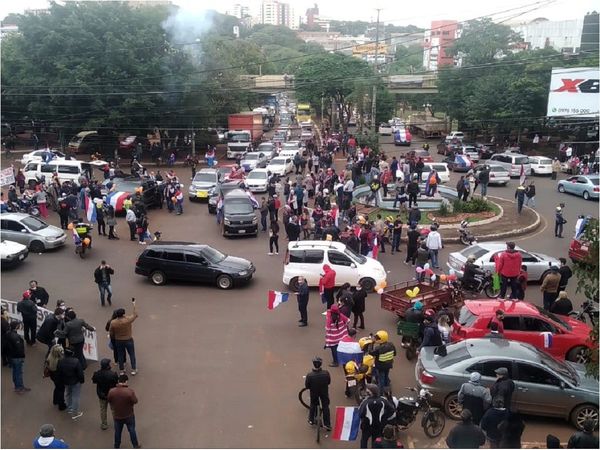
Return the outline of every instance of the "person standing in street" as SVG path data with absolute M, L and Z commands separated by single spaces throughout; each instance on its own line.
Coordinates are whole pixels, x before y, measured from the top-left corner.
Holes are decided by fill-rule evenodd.
M 36 337 L 38 341 L 48 346 L 47 356 L 55 342 L 55 331 L 63 324 L 64 316 L 64 310 L 61 308 L 56 308 L 54 312 L 48 315 L 44 320 L 40 327 L 37 331 Z
M 106 224 L 104 214 L 103 202 L 99 199 L 98 203 L 94 202 L 94 207 L 96 210 L 96 219 L 98 230 L 98 236 L 107 236 L 106 231 Z
M 418 245 L 420 234 L 415 224 L 411 224 L 407 233 L 407 241 L 406 258 L 404 262 L 407 266 L 410 262 L 414 267 L 416 260 L 416 256 L 419 245 Z
M 485 433 L 491 448 L 499 448 L 499 443 L 501 436 L 498 426 L 501 422 L 507 419 L 509 414 L 508 410 L 504 407 L 503 399 L 498 397 L 493 400 L 492 407 L 485 412 L 481 420 L 481 428 Z
M 506 298 L 506 293 L 509 285 L 511 289 L 510 299 L 517 299 L 520 291 L 520 289 L 517 278 L 521 272 L 522 258 L 520 252 L 515 250 L 516 246 L 514 242 L 506 242 L 507 249 L 495 257 L 495 265 L 496 273 L 500 275 L 501 279 L 501 285 L 499 298 Z
M 501 437 L 499 444 L 499 448 L 509 449 L 516 448 L 521 448 L 521 436 L 526 426 L 518 413 L 509 412 L 507 419 L 503 420 L 498 426 L 498 430 L 500 431 Z
M 381 392 L 390 385 L 389 373 L 393 366 L 394 357 L 396 356 L 396 350 L 394 345 L 388 339 L 388 335 L 387 331 L 381 330 L 374 335 L 374 342 L 377 346 L 373 350 L 369 352 L 374 358 L 374 368 L 377 373 L 378 386 Z
M 44 307 L 48 304 L 49 299 L 49 295 L 47 291 L 43 287 L 39 286 L 37 280 L 31 280 L 29 283 L 29 291 L 31 300 L 33 300 L 37 306 Z
M 517 211 L 519 215 L 521 214 L 522 210 L 525 200 L 526 194 L 526 190 L 525 188 L 522 184 L 517 187 L 514 197 L 516 199 L 517 203 Z
M 315 357 L 312 362 L 313 364 L 313 370 L 305 376 L 305 386 L 310 392 L 310 404 L 308 422 L 311 426 L 315 424 L 316 407 L 320 401 L 323 413 L 323 425 L 328 431 L 331 430 L 330 413 L 329 406 L 330 402 L 328 389 L 331 382 L 329 371 L 322 369 L 322 359 L 319 357 Z
M 393 254 L 396 252 L 401 252 L 400 247 L 402 231 L 403 223 L 399 213 L 393 223 L 392 233 L 392 237 L 391 254 Z
M 527 187 L 525 193 L 526 198 L 525 201 L 525 206 L 530 206 L 530 207 L 535 209 L 536 204 L 535 202 L 536 188 L 533 180 L 532 180 Z
M 431 259 L 432 267 L 439 270 L 438 260 L 438 256 L 439 252 L 443 247 L 441 236 L 439 232 L 437 231 L 438 229 L 437 225 L 433 224 L 430 228 L 430 232 L 427 237 L 426 241 L 426 245 L 429 250 Z
M 559 291 L 566 291 L 569 279 L 571 278 L 573 274 L 571 268 L 567 264 L 567 260 L 563 257 L 559 257 L 560 264 L 559 273 L 561 277 L 559 284 Z
M 131 366 L 131 375 L 135 376 L 137 373 L 137 367 L 134 342 L 132 335 L 132 323 L 136 320 L 138 316 L 136 308 L 135 298 L 132 298 L 133 311 L 131 315 L 125 315 L 125 309 L 121 308 L 115 311 L 116 318 L 111 321 L 109 327 L 109 334 L 111 339 L 114 340 L 118 358 L 119 370 L 123 373 L 126 353 L 129 355 Z
M 326 313 L 326 324 L 325 329 L 326 333 L 325 338 L 325 348 L 330 348 L 332 355 L 332 363 L 328 366 L 333 367 L 338 367 L 337 347 L 341 340 L 348 335 L 348 327 L 349 319 L 339 311 L 339 306 L 335 302 Z
M 81 366 L 84 371 L 87 367 L 87 363 L 83 351 L 85 340 L 83 329 L 90 331 L 95 331 L 95 328 L 86 323 L 83 319 L 77 317 L 75 311 L 71 309 L 66 312 L 65 317 L 69 320 L 65 322 L 64 330 L 66 339 L 69 341 L 69 345 L 73 352 L 80 362 Z
M 260 210 L 261 222 L 262 231 L 265 232 L 267 231 L 267 223 L 269 215 L 269 210 L 267 201 L 265 197 L 262 197 L 261 202 Z
M 272 220 L 270 225 L 269 236 L 269 250 L 268 254 L 269 256 L 273 255 L 273 251 L 275 248 L 275 254 L 278 255 L 279 253 L 279 245 L 278 241 L 280 228 L 277 220 Z
M 480 194 L 481 192 L 481 196 L 484 200 L 487 196 L 487 190 L 489 182 L 490 174 L 490 169 L 488 165 L 485 165 L 481 171 L 479 172 L 478 177 L 479 184 L 481 187 Z
M 357 328 L 357 325 L 360 319 L 360 324 L 358 328 L 363 329 L 365 328 L 364 321 L 364 313 L 366 308 L 366 304 L 367 292 L 363 289 L 361 284 L 357 283 L 356 287 L 352 295 L 353 304 L 352 307 L 352 311 L 354 318 L 353 328 Z
M 561 280 L 561 276 L 558 267 L 552 266 L 550 269 L 550 273 L 545 276 L 540 287 L 543 294 L 543 304 L 544 310 L 549 311 L 553 303 L 558 295 L 559 289 L 559 285 Z
M 557 159 L 559 158 L 554 158 L 553 162 L 552 163 L 552 173 L 551 178 L 552 180 L 556 180 L 557 178 L 557 176 L 561 169 L 561 165 L 559 160 Z
M 490 387 L 490 392 L 492 399 L 501 398 L 506 409 L 510 410 L 512 403 L 512 396 L 514 392 L 515 388 L 515 383 L 510 379 L 508 369 L 505 367 L 501 367 L 497 369 L 496 368 L 495 373 L 497 378 L 494 384 Z
M 45 424 L 40 427 L 39 436 L 34 439 L 33 444 L 33 448 L 38 449 L 52 449 L 61 448 L 66 449 L 70 446 L 62 440 L 55 437 L 55 429 L 53 425 L 49 424 Z
M 94 279 L 98 286 L 100 294 L 100 298 L 101 306 L 104 307 L 105 305 L 105 297 L 109 306 L 113 306 L 111 301 L 112 297 L 111 277 L 114 273 L 114 269 L 108 265 L 107 265 L 105 260 L 102 260 L 100 266 L 95 269 L 94 274 Z
M 480 384 L 481 376 L 479 372 L 471 372 L 470 377 L 468 382 L 462 384 L 458 394 L 458 400 L 463 409 L 468 409 L 472 415 L 472 422 L 478 426 L 484 413 L 489 407 L 492 402 L 492 397 L 488 388 Z
M 329 265 L 325 264 L 323 267 L 323 272 L 321 275 L 319 282 L 319 290 L 323 300 L 327 305 L 327 309 L 331 308 L 334 302 L 334 294 L 336 273 Z
M 107 415 L 108 401 L 107 399 L 109 391 L 113 388 L 117 386 L 118 380 L 118 374 L 111 369 L 111 364 L 110 359 L 105 358 L 100 361 L 100 369 L 93 374 L 92 381 L 96 386 L 96 392 L 99 400 L 100 408 L 100 413 L 101 423 L 100 428 L 104 430 L 108 429 Z
M 308 303 L 309 299 L 309 288 L 307 283 L 304 277 L 300 276 L 298 279 L 298 290 L 296 294 L 297 296 L 298 306 L 300 314 L 299 327 L 304 327 L 308 325 L 307 308 Z
M 386 398 L 380 395 L 380 391 L 377 385 L 373 384 L 367 384 L 366 389 L 368 397 L 359 405 L 359 411 L 361 435 L 360 448 L 368 448 L 369 439 L 371 439 L 371 445 L 374 446 L 376 439 L 382 436 L 383 429 L 394 412 L 394 408 Z
M 461 413 L 461 423 L 457 424 L 450 432 L 445 441 L 449 449 L 460 448 L 466 448 L 477 449 L 486 443 L 486 437 L 481 428 L 472 422 L 472 413 L 467 409 L 463 409 Z
M 139 444 L 135 426 L 135 422 L 134 405 L 138 403 L 138 400 L 134 390 L 127 386 L 128 376 L 123 373 L 119 375 L 117 385 L 108 391 L 107 400 L 111 407 L 114 421 L 114 448 L 120 448 L 123 428 L 125 425 L 129 433 L 133 448 L 141 448 Z
M 555 237 L 562 238 L 563 238 L 563 226 L 568 222 L 564 219 L 561 206 L 557 206 L 556 208 L 555 219 L 555 226 L 554 230 L 555 234 Z
M 59 411 L 64 411 L 67 407 L 65 401 L 65 387 L 58 373 L 58 362 L 64 358 L 64 348 L 59 344 L 52 345 L 52 347 L 47 357 L 46 356 L 44 376 L 48 376 L 52 380 L 54 385 L 53 394 L 53 405 L 58 407 Z
M 24 337 L 27 344 L 31 346 L 35 344 L 37 327 L 37 315 L 38 311 L 35 302 L 30 298 L 31 296 L 29 291 L 25 291 L 23 294 L 22 299 L 17 305 L 17 311 L 22 315 L 22 319 L 24 330 Z
M 6 335 L 2 337 L 3 343 L 5 340 L 8 358 L 12 371 L 12 379 L 14 386 L 14 391 L 19 394 L 22 394 L 31 390 L 30 388 L 24 386 L 23 375 L 23 370 L 25 359 L 25 341 L 18 333 L 20 326 L 20 322 L 16 321 L 12 321 L 10 324 L 10 330 Z
M 71 348 L 67 348 L 64 352 L 64 358 L 60 359 L 57 365 L 57 376 L 60 381 L 65 387 L 65 395 L 67 410 L 73 420 L 81 417 L 83 413 L 80 409 L 81 386 L 85 381 L 83 368 L 79 360 L 75 355 Z
M 588 419 L 583 422 L 583 430 L 578 431 L 573 434 L 569 439 L 567 446 L 567 448 L 582 449 L 599 449 L 599 440 L 598 436 L 594 436 L 594 430 L 597 426 L 597 422 L 592 419 Z
M 133 208 L 128 208 L 126 214 L 126 221 L 128 225 L 130 234 L 130 241 L 134 241 L 136 240 L 135 233 L 136 235 L 137 223 L 137 219 L 138 219 Z

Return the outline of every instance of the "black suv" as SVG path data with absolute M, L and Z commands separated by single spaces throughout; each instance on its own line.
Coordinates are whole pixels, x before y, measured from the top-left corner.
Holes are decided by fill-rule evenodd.
M 227 193 L 235 189 L 240 189 L 243 184 L 243 180 L 225 180 L 220 182 L 213 188 L 209 191 L 208 206 L 208 212 L 211 214 L 216 214 L 219 198 L 224 198 Z
M 243 235 L 258 235 L 258 219 L 254 211 L 254 205 L 246 192 L 240 189 L 235 189 L 226 194 L 223 201 L 223 221 L 222 236 Z
M 215 284 L 222 289 L 228 289 L 241 282 L 250 280 L 255 272 L 255 268 L 252 262 L 242 258 L 226 255 L 207 245 L 185 242 L 156 242 L 149 245 L 139 257 L 136 263 L 135 273 L 141 275 L 149 277 L 154 285 L 163 285 L 169 280 L 184 280 Z

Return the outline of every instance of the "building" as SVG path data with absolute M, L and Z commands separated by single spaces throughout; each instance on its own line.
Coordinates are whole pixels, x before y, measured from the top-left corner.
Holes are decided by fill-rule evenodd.
M 377 60 L 377 64 L 382 64 L 392 60 L 393 56 L 390 52 L 390 46 L 379 41 L 378 46 L 376 42 L 369 42 L 363 44 L 357 45 L 352 48 L 352 56 L 362 59 L 372 64 Z
M 230 14 L 239 19 L 243 19 L 251 15 L 249 7 L 245 5 L 239 4 L 234 4 L 232 12 L 228 14 Z
M 317 6 L 316 2 L 312 8 L 308 8 L 306 12 L 306 22 L 308 26 L 316 25 L 315 20 L 316 18 L 317 20 L 319 16 L 319 12 L 318 5 Z
M 581 52 L 588 52 L 592 55 L 599 53 L 599 14 L 595 11 L 585 15 L 583 24 L 580 49 Z
M 300 17 L 295 12 L 294 8 L 287 3 L 280 2 L 276 0 L 263 0 L 261 6 L 260 19 L 261 17 L 260 23 L 278 26 L 285 26 L 292 29 L 299 29 L 300 23 Z
M 578 53 L 580 48 L 584 19 L 578 19 L 553 21 L 543 18 L 538 18 L 526 23 L 517 24 L 511 26 L 512 30 L 520 34 L 531 50 L 548 48 L 552 48 L 560 52 L 570 54 Z M 596 20 L 596 27 L 598 23 Z
M 452 20 L 431 21 L 431 29 L 425 31 L 423 45 L 424 45 L 423 60 L 423 65 L 427 70 L 436 71 L 441 67 L 455 65 L 459 65 L 459 61 L 450 53 L 450 49 L 453 45 L 455 40 L 460 37 L 461 29 L 459 22 Z

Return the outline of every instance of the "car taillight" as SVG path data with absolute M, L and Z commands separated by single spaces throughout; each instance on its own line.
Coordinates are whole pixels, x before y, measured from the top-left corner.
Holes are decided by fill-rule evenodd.
M 424 370 L 420 372 L 419 378 L 422 384 L 432 384 L 436 381 L 436 377 L 432 375 L 425 370 Z
M 492 172 L 490 175 L 490 178 L 494 178 L 495 176 Z
M 598 192 L 600 191 L 600 187 L 598 186 L 594 187 L 593 190 L 594 192 Z

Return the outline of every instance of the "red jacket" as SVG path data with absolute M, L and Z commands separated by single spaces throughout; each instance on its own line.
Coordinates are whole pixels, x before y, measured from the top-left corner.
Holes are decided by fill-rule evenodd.
M 336 273 L 329 265 L 325 264 L 323 267 L 324 275 L 320 278 L 319 285 L 319 289 L 321 293 L 325 289 L 330 289 L 335 287 L 335 279 Z
M 508 250 L 503 252 L 498 256 L 496 258 L 496 272 L 500 275 L 510 278 L 519 276 L 521 271 L 522 259 L 520 252 L 512 250 Z

